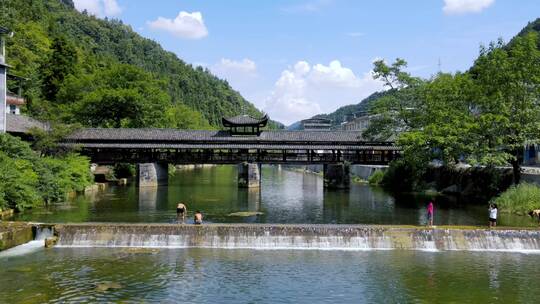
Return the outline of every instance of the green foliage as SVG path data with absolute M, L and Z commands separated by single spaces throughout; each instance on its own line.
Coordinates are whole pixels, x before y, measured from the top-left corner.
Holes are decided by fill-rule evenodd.
M 492 202 L 496 203 L 499 209 L 503 212 L 510 212 L 519 214 L 524 215 L 533 210 L 540 209 L 540 187 L 532 184 L 525 183 L 521 183 L 521 184 L 511 187 L 504 192 L 498 197 L 495 198 Z
M 37 189 L 38 185 L 38 177 L 36 173 L 33 169 L 30 161 L 23 159 L 14 159 L 2 151 L 0 151 L 0 187 L 3 191 L 3 204 L 2 208 L 9 208 L 22 209 L 31 207 L 38 203 L 40 199 L 39 193 Z
M 384 171 L 380 170 L 376 170 L 368 179 L 368 183 L 372 185 L 378 185 L 382 183 L 384 176 Z
M 163 112 L 170 104 L 170 99 L 162 89 L 163 83 L 154 79 L 152 75 L 136 67 L 128 65 L 115 65 L 107 69 L 100 70 L 84 77 L 69 77 L 58 95 L 58 101 L 66 105 L 66 117 L 71 116 L 71 122 L 79 122 L 92 127 L 112 127 L 116 128 L 123 127 L 133 128 L 140 127 L 159 127 L 165 124 Z
M 7 207 L 21 209 L 30 208 L 41 202 L 49 203 L 59 201 L 65 198 L 66 194 L 71 191 L 81 191 L 92 182 L 93 178 L 89 170 L 89 159 L 73 154 L 68 154 L 62 157 L 40 157 L 38 153 L 31 150 L 29 145 L 17 138 L 7 134 L 0 134 L 0 187 L 2 194 L 0 198 L 0 208 Z
M 31 143 L 32 150 L 38 152 L 41 156 L 64 155 L 70 152 L 64 148 L 58 146 L 58 142 L 74 131 L 80 128 L 80 125 L 76 124 L 71 125 L 57 124 L 52 124 L 48 130 L 44 130 L 40 128 L 34 128 L 30 129 L 30 133 L 33 139 Z
M 538 143 L 540 135 L 540 52 L 538 45 L 540 40 L 537 33 L 532 32 L 511 40 L 512 44 L 506 45 L 500 41 L 481 48 L 479 57 L 471 70 L 466 73 L 446 74 L 441 72 L 426 82 L 413 77 L 403 71 L 407 63 L 398 58 L 391 66 L 381 61 L 375 62 L 374 77 L 383 80 L 393 93 L 377 100 L 373 107 L 378 115 L 364 135 L 369 138 L 380 139 L 396 136 L 397 142 L 403 149 L 403 162 L 407 162 L 409 167 L 420 171 L 412 176 L 421 177 L 428 164 L 435 160 L 446 166 L 453 166 L 461 161 L 488 166 L 513 165 L 514 183 L 519 181 L 521 155 L 524 145 Z
M 202 116 L 199 112 L 192 110 L 187 106 L 182 104 L 178 104 L 168 108 L 164 113 L 165 117 L 165 126 L 170 128 L 185 129 L 212 129 L 212 127 Z
M 123 178 L 127 178 L 135 176 L 136 172 L 136 170 L 135 165 L 127 163 L 116 163 L 113 168 L 114 177 L 118 179 Z
M 41 67 L 42 75 L 43 79 L 42 84 L 43 96 L 48 100 L 56 100 L 56 96 L 62 85 L 65 78 L 71 75 L 76 75 L 76 72 L 78 64 L 78 56 L 77 51 L 73 43 L 64 36 L 62 35 L 54 38 L 51 47 L 51 54 Z
M 31 115 L 44 119 L 67 123 L 72 123 L 84 118 L 81 122 L 84 126 L 166 127 L 185 126 L 192 128 L 220 127 L 222 117 L 238 115 L 244 111 L 253 116 L 262 116 L 255 106 L 247 101 L 226 82 L 214 76 L 206 69 L 199 67 L 195 68 L 179 59 L 175 54 L 166 51 L 156 42 L 142 37 L 119 20 L 101 19 L 76 11 L 70 0 L 49 0 L 37 1 L 3 0 L 4 11 L 0 15 L 0 24 L 13 29 L 16 34 L 13 39 L 8 39 L 8 61 L 13 67 L 10 72 L 29 78 L 25 85 L 25 96 L 29 100 L 28 109 Z M 189 112 L 182 108 L 164 119 L 164 112 L 179 105 L 187 107 Z M 121 78 L 109 85 L 105 80 L 117 73 Z M 271 128 L 281 127 L 277 122 L 269 122 Z M 106 115 L 99 120 L 98 114 Z M 189 118 L 192 113 L 196 118 Z
M 426 164 L 419 162 L 408 161 L 404 159 L 400 159 L 392 162 L 384 174 L 381 184 L 387 189 L 396 193 L 401 193 L 421 190 L 422 187 L 423 177 L 426 171 Z

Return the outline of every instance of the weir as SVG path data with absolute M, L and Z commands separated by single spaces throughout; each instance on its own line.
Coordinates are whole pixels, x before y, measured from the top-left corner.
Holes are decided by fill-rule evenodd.
M 58 237 L 58 247 L 130 247 L 175 248 L 231 248 L 274 249 L 315 249 L 338 250 L 391 250 L 395 249 L 408 250 L 442 251 L 447 250 L 528 252 L 540 252 L 540 230 L 499 229 L 495 230 L 481 229 L 438 228 L 390 226 L 334 225 L 291 225 L 269 224 L 210 224 L 198 226 L 192 225 L 157 224 L 100 224 L 87 223 L 83 224 L 55 224 L 55 233 Z

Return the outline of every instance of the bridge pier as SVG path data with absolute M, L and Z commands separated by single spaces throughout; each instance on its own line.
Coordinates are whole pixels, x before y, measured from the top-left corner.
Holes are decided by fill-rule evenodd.
M 161 185 L 166 185 L 168 182 L 168 163 L 142 163 L 137 165 L 137 186 L 142 187 L 155 187 Z
M 238 165 L 238 187 L 243 188 L 249 188 L 260 187 L 261 173 L 261 165 L 256 163 L 242 163 Z
M 350 186 L 350 165 L 342 163 L 340 164 L 325 164 L 323 170 L 324 183 L 324 187 L 330 189 L 348 189 Z

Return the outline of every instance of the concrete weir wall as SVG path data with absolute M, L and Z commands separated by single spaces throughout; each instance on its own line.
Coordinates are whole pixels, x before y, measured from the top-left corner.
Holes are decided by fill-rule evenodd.
M 63 224 L 54 226 L 58 239 L 58 246 L 71 247 L 148 247 L 181 248 L 197 247 L 206 248 L 243 248 L 266 249 L 324 249 L 347 250 L 387 250 L 391 249 L 436 251 L 441 250 L 502 251 L 527 252 L 540 252 L 540 230 L 508 229 L 454 228 L 450 227 L 434 228 L 407 226 L 334 225 L 293 225 L 271 224 L 218 224 L 196 225 L 146 224 Z
M 28 242 L 34 239 L 33 225 L 25 222 L 0 222 L 0 251 L 8 249 Z

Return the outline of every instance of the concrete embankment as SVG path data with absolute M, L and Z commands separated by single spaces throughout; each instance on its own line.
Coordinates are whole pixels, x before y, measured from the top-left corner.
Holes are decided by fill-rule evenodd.
M 57 245 L 62 247 L 147 247 L 180 248 L 198 247 L 205 248 L 242 248 L 265 249 L 320 249 L 343 250 L 388 250 L 392 249 L 413 250 L 463 250 L 527 252 L 540 252 L 540 230 L 532 229 L 513 229 L 505 228 L 489 230 L 476 227 L 439 227 L 433 228 L 408 226 L 336 225 L 292 225 L 270 224 L 216 224 L 200 225 L 144 224 L 85 223 L 83 224 L 58 224 L 53 228 L 58 239 Z
M 0 222 L 0 251 L 2 251 L 25 243 L 29 242 L 33 240 L 35 235 L 32 224 L 24 222 Z

